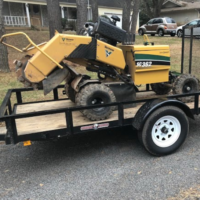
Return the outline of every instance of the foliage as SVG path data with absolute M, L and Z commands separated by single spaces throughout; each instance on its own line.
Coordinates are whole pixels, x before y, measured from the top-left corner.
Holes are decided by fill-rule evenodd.
M 106 15 L 101 15 L 101 17 L 103 17 L 107 19 L 111 19 Z
M 141 3 L 141 11 L 142 11 L 147 14 L 148 17 L 151 18 L 159 17 L 160 15 L 162 6 L 165 0 L 142 0 Z
M 65 29 L 67 23 L 67 19 L 66 18 L 62 18 L 61 21 L 62 28 Z
M 67 22 L 68 28 L 69 26 L 72 30 L 76 31 L 76 21 L 74 20 L 70 21 Z
M 140 14 L 140 19 L 139 23 L 140 25 L 138 26 L 142 26 L 142 25 L 147 23 L 150 19 L 148 15 L 143 11 L 141 11 Z

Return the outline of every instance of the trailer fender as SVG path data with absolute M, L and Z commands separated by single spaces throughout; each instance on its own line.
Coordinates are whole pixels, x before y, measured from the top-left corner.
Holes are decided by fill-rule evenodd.
M 171 100 L 155 99 L 147 102 L 138 110 L 136 114 L 132 126 L 138 130 L 142 130 L 141 129 L 144 125 L 149 116 L 156 110 L 161 107 L 166 106 L 174 106 L 179 108 L 184 111 L 187 116 L 192 119 L 194 119 L 194 117 L 190 109 L 187 105 L 180 101 L 176 100 Z
M 71 85 L 73 89 L 77 92 L 79 92 L 81 89 L 82 88 L 87 85 L 92 84 L 101 84 L 101 81 L 93 79 L 85 79 L 84 75 L 83 77 L 82 75 L 81 80 L 80 78 L 77 82 L 76 80 L 76 88 L 75 86 L 74 88 L 75 84 L 73 84 L 73 81 Z

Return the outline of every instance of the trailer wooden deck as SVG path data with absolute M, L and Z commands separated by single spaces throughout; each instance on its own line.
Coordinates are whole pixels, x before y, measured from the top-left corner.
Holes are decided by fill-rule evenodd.
M 65 112 L 62 113 L 45 115 L 34 117 L 29 117 L 20 119 L 16 119 L 16 122 L 17 132 L 19 136 L 24 135 L 25 135 L 47 131 L 56 130 L 62 129 L 67 127 Z M 61 101 L 44 102 L 40 103 L 36 103 L 17 105 L 15 110 L 15 114 L 23 114 L 33 112 L 44 111 L 48 110 L 61 109 L 73 107 L 76 105 L 69 100 L 59 100 Z M 104 123 L 109 121 L 109 122 L 118 120 L 118 110 L 117 110 L 112 113 L 112 114 L 108 119 L 99 121 L 91 121 L 84 117 L 80 111 L 75 111 L 72 113 L 73 119 L 73 125 L 74 127 L 90 125 L 96 123 Z M 124 119 L 128 119 L 134 117 L 138 110 L 143 104 L 137 104 L 137 106 L 132 108 L 128 108 L 124 109 Z M 154 92 L 144 92 L 140 93 L 137 93 L 137 100 L 141 99 L 150 98 L 154 98 L 158 97 Z M 195 107 L 194 106 L 194 103 L 190 103 L 186 104 L 191 108 Z M 6 130 L 1 129 L 0 132 L 6 133 L 5 132 Z M 166 95 L 164 96 L 159 96 L 160 99 L 166 97 Z
M 18 135 L 25 135 L 31 133 L 35 133 L 45 131 L 55 130 L 65 128 L 67 127 L 66 117 L 64 111 L 63 113 L 46 115 L 35 117 L 24 118 L 20 119 L 16 119 L 16 123 Z M 28 104 L 17 106 L 16 110 L 16 114 L 18 114 L 41 111 L 57 109 L 67 108 L 75 106 L 76 105 L 69 100 L 64 100 L 62 101 L 50 102 L 46 103 L 42 103 Z M 97 123 L 103 123 L 105 122 L 118 120 L 118 111 L 114 111 L 110 117 L 108 119 L 94 122 L 84 117 L 80 111 L 75 111 L 72 113 L 73 119 L 73 123 L 74 127 L 79 126 L 83 126 L 92 124 Z M 132 118 L 134 117 L 137 111 L 141 105 L 136 106 L 138 107 L 124 109 L 124 117 L 125 119 Z
M 0 127 L 0 135 L 5 135 L 7 131 L 6 127 Z

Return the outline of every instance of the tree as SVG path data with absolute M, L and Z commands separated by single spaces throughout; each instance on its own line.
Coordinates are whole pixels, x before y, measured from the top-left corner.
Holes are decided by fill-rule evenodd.
M 0 71 L 7 72 L 9 72 L 10 71 L 8 61 L 8 56 L 7 47 L 5 45 L 1 44 L 0 45 Z M 0 37 L 5 34 L 5 31 L 3 19 L 3 0 L 0 0 Z
M 143 0 L 143 12 L 147 14 L 150 18 L 159 17 L 161 13 L 161 9 L 163 4 L 165 1 L 166 0 Z
M 124 8 L 123 9 L 122 24 L 122 28 L 128 32 L 130 32 L 135 33 L 137 24 L 139 8 L 140 4 L 140 1 L 138 0 L 125 0 L 118 3 L 120 3 L 120 7 Z M 132 13 L 132 17 L 131 15 Z
M 97 22 L 98 20 L 99 15 L 98 10 L 98 4 L 97 0 L 91 0 L 92 15 L 93 16 L 92 20 L 93 18 L 93 22 Z
M 76 0 L 77 10 L 77 27 L 76 31 L 78 35 L 79 33 L 83 27 L 87 20 L 87 2 L 88 4 L 87 0 Z
M 140 0 L 134 0 L 133 10 L 132 17 L 132 21 L 131 19 L 132 23 L 131 28 L 131 32 L 134 33 L 136 32 L 137 23 L 138 19 L 138 15 L 140 6 Z
M 59 0 L 47 0 L 47 7 L 49 23 L 50 38 L 52 38 L 55 34 L 55 30 L 59 31 L 57 32 L 62 32 L 61 19 L 61 11 L 60 9 Z
M 132 7 L 132 0 L 124 0 L 123 2 L 121 1 L 119 1 L 123 3 L 121 4 L 123 5 L 121 5 L 123 9 L 122 20 L 122 28 L 128 32 L 130 31 L 130 19 Z

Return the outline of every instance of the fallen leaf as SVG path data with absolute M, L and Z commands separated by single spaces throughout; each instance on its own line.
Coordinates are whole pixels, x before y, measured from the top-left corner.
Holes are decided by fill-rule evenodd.
M 143 172 L 139 171 L 138 174 L 139 175 Z
M 44 184 L 40 184 L 41 188 L 43 185 Z

